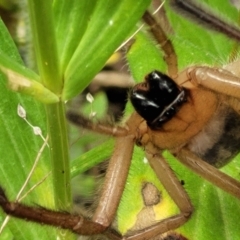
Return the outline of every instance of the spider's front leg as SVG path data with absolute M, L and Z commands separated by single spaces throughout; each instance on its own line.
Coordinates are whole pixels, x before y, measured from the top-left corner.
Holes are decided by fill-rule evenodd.
M 105 178 L 103 188 L 98 206 L 95 212 L 93 217 L 93 221 L 107 227 L 111 224 L 115 216 L 124 188 L 126 181 L 131 160 L 134 146 L 134 139 L 132 135 L 129 136 L 117 138 L 115 147 L 114 152 L 110 160 L 109 164 Z
M 133 152 L 135 141 L 135 137 L 139 124 L 144 120 L 137 114 L 134 112 L 126 123 L 126 127 L 114 127 L 110 125 L 102 124 L 98 123 L 94 123 L 83 116 L 72 112 L 68 112 L 67 116 L 70 121 L 75 124 L 89 129 L 93 131 L 110 135 L 117 136 L 116 141 L 115 148 L 112 156 L 109 163 L 106 174 L 102 191 L 100 199 L 99 204 L 93 216 L 92 220 L 95 222 L 107 227 L 111 224 L 114 218 L 123 192 L 127 177 Z
M 199 85 L 205 88 L 210 89 L 216 92 L 227 95 L 232 97 L 239 98 L 240 96 L 240 79 L 237 74 L 239 73 L 232 68 L 233 63 L 228 65 L 223 69 L 197 66 L 188 68 L 181 72 L 176 79 L 176 82 L 180 85 L 187 88 L 196 87 Z M 239 61 L 237 61 L 233 64 L 235 65 L 239 65 Z M 192 83 L 192 86 L 188 85 Z

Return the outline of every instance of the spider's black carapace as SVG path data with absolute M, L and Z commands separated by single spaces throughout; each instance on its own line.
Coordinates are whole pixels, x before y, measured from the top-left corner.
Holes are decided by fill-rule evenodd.
M 142 116 L 146 121 L 149 127 L 156 129 L 160 127 L 165 122 L 171 119 L 175 114 L 184 101 L 186 101 L 186 91 L 178 86 L 171 78 L 164 74 L 160 72 L 155 70 L 149 74 L 145 77 L 145 81 L 134 86 L 130 93 L 130 99 L 135 109 L 141 117 Z

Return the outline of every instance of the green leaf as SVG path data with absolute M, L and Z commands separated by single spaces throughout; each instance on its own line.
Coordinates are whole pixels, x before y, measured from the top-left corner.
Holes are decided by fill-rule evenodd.
M 131 72 L 136 82 L 142 82 L 146 74 L 152 72 L 152 71 L 157 69 L 163 71 L 161 72 L 166 72 L 166 67 L 165 63 L 163 59 L 163 55 L 160 49 L 156 47 L 156 42 L 155 42 L 148 36 L 142 32 L 141 32 L 136 35 L 134 44 L 132 45 L 127 54 L 127 59 L 130 66 Z
M 63 73 L 65 71 L 66 67 L 75 51 L 80 42 L 83 35 L 85 31 L 88 26 L 88 22 L 97 2 L 96 0 L 89 1 L 85 0 L 80 0 L 82 1 L 76 0 L 69 1 L 61 0 L 57 0 L 53 2 L 53 7 L 56 26 L 56 37 L 58 41 L 58 50 L 60 58 L 60 65 Z
M 0 18 L 0 41 L 0 53 L 5 53 L 5 54 L 13 59 L 19 63 L 23 63 L 22 62 L 21 58 L 17 51 L 17 49 L 13 41 L 13 40 L 9 34 L 9 33 L 2 20 Z
M 85 153 L 71 161 L 71 177 L 73 178 L 95 166 L 103 161 L 104 161 L 110 157 L 114 146 L 113 141 L 114 140 L 109 140 Z
M 33 126 L 37 126 L 41 128 L 43 136 L 47 135 L 45 112 L 43 106 L 34 100 L 26 96 L 22 96 L 11 91 L 6 86 L 6 81 L 4 76 L 0 73 L 0 92 L 1 96 L 0 107 L 1 116 L 0 121 L 0 142 L 1 146 L 0 151 L 1 156 L 0 165 L 0 170 L 1 180 L 0 185 L 5 188 L 6 192 L 10 199 L 15 200 L 17 195 L 26 179 L 40 149 L 43 143 L 41 138 L 33 133 L 32 127 L 23 119 L 18 116 L 17 111 L 18 103 L 25 109 L 27 115 L 26 118 Z M 13 239 L 16 235 L 19 240 L 24 239 L 53 239 L 54 233 L 51 228 L 44 229 L 40 226 L 33 227 L 21 220 L 11 218 L 4 230 L 3 235 L 7 239 Z M 34 203 L 49 207 L 53 206 L 52 190 L 51 177 L 48 177 L 42 184 L 34 189 L 23 201 L 27 203 Z M 11 38 L 0 20 L 0 51 L 10 57 L 14 63 L 18 62 L 21 63 L 21 59 Z M 49 152 L 46 147 L 45 150 L 41 153 L 39 163 L 33 175 L 23 193 L 24 193 L 41 180 L 50 172 Z M 6 215 L 1 212 L 0 219 L 0 225 L 4 220 Z M 37 196 L 45 196 L 40 199 Z
M 63 91 L 63 99 L 68 99 L 74 96 L 83 90 L 87 86 L 89 82 L 104 65 L 105 63 L 111 55 L 127 36 L 131 31 L 139 19 L 150 2 L 149 0 L 134 1 L 130 0 L 115 1 L 111 0 L 106 1 L 104 0 L 99 0 L 91 17 L 86 31 L 82 39 L 70 61 L 67 67 L 65 75 L 65 83 Z

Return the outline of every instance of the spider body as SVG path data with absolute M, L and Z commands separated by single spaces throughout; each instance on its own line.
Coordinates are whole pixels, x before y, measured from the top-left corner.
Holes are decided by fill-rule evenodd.
M 140 145 L 147 145 L 146 139 L 155 145 L 159 150 L 167 149 L 173 152 L 182 147 L 187 146 L 193 152 L 207 162 L 216 167 L 221 167 L 230 161 L 239 151 L 240 137 L 237 133 L 240 126 L 240 119 L 239 114 L 227 105 L 227 100 L 226 96 L 217 94 L 216 92 L 205 89 L 192 86 L 191 88 L 175 87 L 175 89 L 183 89 L 176 92 L 172 91 L 173 87 L 168 87 L 168 93 L 164 95 L 159 88 L 156 94 L 153 94 L 151 89 L 155 89 L 153 85 L 151 88 L 151 81 L 147 81 L 150 86 L 144 89 L 145 82 L 136 85 L 131 92 L 130 98 L 137 112 L 146 120 L 147 124 L 146 129 L 144 134 L 149 135 L 144 137 L 145 141 Z M 159 105 L 155 104 L 157 97 L 160 103 L 164 103 L 169 96 L 171 102 L 176 102 L 177 107 L 170 104 L 170 111 L 172 107 L 173 109 L 171 113 L 166 112 L 166 106 L 163 110 L 159 109 Z M 159 116 L 163 116 L 162 111 L 165 111 L 165 119 L 161 118 L 154 120 L 155 125 L 144 116 L 149 115 L 155 110 Z M 155 71 L 146 76 L 146 81 L 153 75 L 166 76 Z M 158 86 L 165 85 L 166 80 L 158 77 Z M 182 97 L 176 101 L 181 93 L 185 93 Z M 175 99 L 171 99 L 173 94 Z M 156 108 L 154 110 L 152 106 Z M 145 90 L 145 95 L 143 94 Z

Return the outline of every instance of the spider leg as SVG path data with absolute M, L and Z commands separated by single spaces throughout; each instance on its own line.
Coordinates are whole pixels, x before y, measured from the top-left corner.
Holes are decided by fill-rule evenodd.
M 196 86 L 200 85 L 208 89 L 210 89 L 216 92 L 224 94 L 230 96 L 234 97 L 239 98 L 240 94 L 240 78 L 228 71 L 227 70 L 207 67 L 202 67 L 194 66 L 196 67 L 191 67 L 186 69 L 178 75 L 177 79 L 176 80 L 179 85 L 183 85 L 189 83 L 187 82 L 191 82 L 194 86 Z
M 177 159 L 186 166 L 192 170 L 196 173 L 223 190 L 229 193 L 238 198 L 240 198 L 240 182 L 220 171 L 216 168 L 207 163 L 201 159 L 199 158 L 189 150 L 185 148 L 182 148 L 176 155 Z
M 109 229 L 105 234 L 109 236 L 113 239 L 135 240 L 139 240 L 150 239 L 160 234 L 177 228 L 185 223 L 190 217 L 193 210 L 191 203 L 187 194 L 179 181 L 166 161 L 163 157 L 157 154 L 150 154 L 146 152 L 147 157 L 151 166 L 155 172 L 157 176 L 167 191 L 170 196 L 174 201 L 179 208 L 180 209 L 180 213 L 176 215 L 163 220 L 153 225 L 142 230 L 137 231 L 133 232 L 133 234 L 129 236 L 125 236 L 122 238 L 116 236 L 114 232 L 110 232 Z
M 171 41 L 168 38 L 161 26 L 156 21 L 148 11 L 146 11 L 143 16 L 142 18 L 145 22 L 147 24 L 150 26 L 150 30 L 149 30 L 156 40 L 157 40 L 161 47 L 164 53 L 164 59 L 167 64 L 168 68 L 168 72 L 169 76 L 173 78 L 176 76 L 177 76 L 178 71 L 178 67 L 177 58 L 174 48 Z
M 119 204 L 126 181 L 131 160 L 134 146 L 135 142 L 134 141 L 134 136 L 130 135 L 129 136 L 117 138 L 115 148 L 108 167 L 104 182 L 104 184 L 100 199 L 100 201 L 93 217 L 93 221 L 105 226 L 109 226 L 112 222 L 115 216 L 116 211 Z
M 123 127 L 116 126 L 108 125 L 105 123 L 99 123 L 101 122 L 94 123 L 91 119 L 87 118 L 79 113 L 76 113 L 72 111 L 68 111 L 66 115 L 69 121 L 78 126 L 80 126 L 93 131 L 104 134 L 114 136 L 126 136 L 128 133 L 128 129 Z
M 38 207 L 30 207 L 20 203 L 16 202 L 10 202 L 7 198 L 2 188 L 0 188 L 0 204 L 3 209 L 6 213 L 15 217 L 22 218 L 29 221 L 33 221 L 38 223 L 50 225 L 63 228 L 65 229 L 69 229 L 77 233 L 87 235 L 92 233 L 97 234 L 102 232 L 106 229 L 101 225 L 85 219 L 81 216 L 75 215 L 71 215 L 70 213 L 60 212 L 50 210 Z
M 183 15 L 184 17 L 196 22 L 198 25 L 202 25 L 203 27 L 207 27 L 208 29 L 216 31 L 225 35 L 230 38 L 232 38 L 238 41 L 240 40 L 240 29 L 231 24 L 228 23 L 220 18 L 220 16 L 214 14 L 199 4 L 197 4 L 193 1 L 189 0 L 188 1 L 184 0 L 169 0 L 170 4 L 173 9 L 178 13 Z

